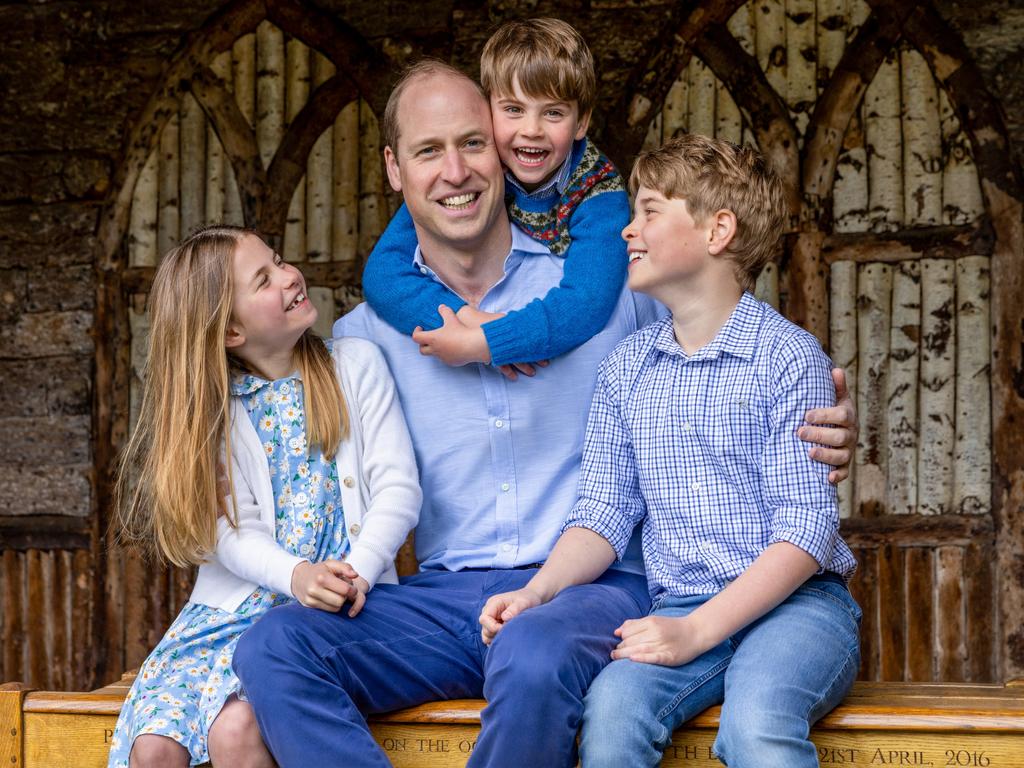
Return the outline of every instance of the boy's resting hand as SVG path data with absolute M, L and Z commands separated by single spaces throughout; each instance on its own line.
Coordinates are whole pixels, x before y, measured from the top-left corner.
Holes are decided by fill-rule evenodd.
M 293 571 L 291 583 L 293 596 L 304 606 L 337 613 L 348 599 L 353 604 L 347 615 L 354 617 L 359 613 L 364 605 L 369 586 L 365 579 L 361 578 L 349 564 L 339 560 L 329 559 L 315 564 L 307 561 L 298 564 Z
M 531 589 L 525 587 L 518 590 L 495 595 L 488 599 L 479 618 L 482 639 L 485 644 L 490 645 L 494 638 L 507 622 L 524 611 L 540 605 L 543 601 L 540 595 Z
M 797 432 L 799 438 L 805 442 L 822 444 L 810 447 L 809 454 L 811 459 L 836 467 L 830 473 L 828 478 L 831 483 L 837 484 L 849 476 L 849 467 L 857 444 L 858 430 L 857 413 L 846 384 L 845 372 L 838 367 L 831 371 L 836 390 L 836 406 L 831 408 L 812 409 L 805 414 L 806 425 L 799 428 Z
M 690 614 L 683 617 L 651 616 L 626 621 L 613 633 L 622 640 L 611 653 L 612 659 L 628 659 L 637 662 L 671 666 L 677 666 L 688 663 L 708 650 Z
M 435 356 L 449 366 L 461 366 L 473 362 L 490 363 L 490 353 L 484 333 L 479 326 L 474 327 L 467 325 L 446 305 L 440 305 L 438 311 L 443 319 L 442 327 L 432 331 L 425 331 L 418 325 L 411 336 L 420 347 L 421 354 Z

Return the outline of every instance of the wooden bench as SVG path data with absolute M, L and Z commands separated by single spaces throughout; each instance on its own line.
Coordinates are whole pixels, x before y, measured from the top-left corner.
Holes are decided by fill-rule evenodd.
M 1024 680 L 1009 685 L 858 683 L 844 703 L 815 726 L 813 736 L 822 765 L 873 766 L 929 766 L 933 768 L 1024 768 Z M 97 691 L 77 693 L 32 691 L 17 683 L 0 686 L 0 768 L 98 768 L 105 766 L 109 740 L 121 705 L 132 679 L 129 675 L 120 681 Z M 446 768 L 464 765 L 478 735 L 481 700 L 460 700 L 430 704 L 371 718 L 373 734 L 397 768 Z M 721 765 L 710 753 L 718 723 L 719 708 L 714 706 L 677 731 L 662 766 L 693 768 Z

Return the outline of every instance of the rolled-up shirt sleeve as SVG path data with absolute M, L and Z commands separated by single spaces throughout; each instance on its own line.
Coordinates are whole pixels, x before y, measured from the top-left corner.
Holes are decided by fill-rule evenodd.
M 618 395 L 619 385 L 607 360 L 601 366 L 588 420 L 581 466 L 577 500 L 563 525 L 563 531 L 575 527 L 587 528 L 604 537 L 614 549 L 618 558 L 622 559 L 635 525 L 645 517 L 646 509 L 640 490 L 635 453 L 627 425 L 622 417 Z

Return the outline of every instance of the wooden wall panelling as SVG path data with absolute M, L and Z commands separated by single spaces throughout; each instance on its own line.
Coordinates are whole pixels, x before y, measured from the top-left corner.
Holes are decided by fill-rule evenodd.
M 887 435 L 888 454 L 885 468 L 888 482 L 888 499 L 887 506 L 889 514 L 908 514 L 916 512 L 917 504 L 919 355 L 921 298 L 920 265 L 919 261 L 907 261 L 894 266 L 892 272 L 893 277 L 889 372 L 887 386 Z
M 176 111 L 167 121 L 160 135 L 158 171 L 158 220 L 157 249 L 159 254 L 165 253 L 180 241 L 179 179 L 179 119 Z
M 308 100 L 311 82 L 310 75 L 310 49 L 301 41 L 294 38 L 288 38 L 286 46 L 285 127 L 289 127 Z M 283 239 L 283 257 L 289 261 L 304 261 L 306 257 L 306 185 L 301 182 L 296 185 L 288 210 Z
M 937 560 L 936 575 L 937 589 L 936 643 L 937 679 L 953 682 L 964 680 L 965 640 L 965 620 L 963 599 L 964 571 L 963 548 L 954 546 L 938 547 L 936 554 Z
M 799 134 L 803 135 L 817 96 L 817 33 L 815 0 L 786 0 L 785 7 L 786 27 L 785 31 L 786 65 L 785 98 L 794 115 L 794 120 Z
M 16 674 L 24 675 L 27 670 L 25 663 L 25 626 L 23 616 L 23 591 L 25 583 L 25 553 L 6 549 L 3 553 L 3 599 L 4 609 L 3 644 L 3 665 L 5 677 L 9 679 Z
M 991 409 L 989 368 L 991 359 L 989 293 L 989 258 L 984 256 L 969 256 L 956 261 L 956 316 L 955 441 L 953 503 L 954 510 L 963 514 L 985 514 L 991 512 Z
M 954 225 L 972 223 L 984 213 L 984 208 L 977 168 L 973 160 L 969 138 L 961 125 L 960 120 L 945 90 L 939 87 L 938 96 L 944 163 L 942 181 L 943 223 Z
M 936 83 L 923 57 L 915 50 L 903 44 L 899 52 L 902 111 L 902 163 L 904 179 L 904 223 L 911 226 L 936 225 L 942 222 L 942 140 Z
M 332 237 L 331 233 L 333 200 L 332 176 L 333 166 L 333 123 L 316 140 L 308 157 L 306 179 L 306 198 L 307 260 L 314 262 L 331 260 Z M 314 53 L 311 62 L 312 86 L 318 88 L 335 75 L 335 66 L 319 53 Z M 334 314 L 333 304 L 329 314 Z
M 857 309 L 856 305 L 858 268 L 856 263 L 849 261 L 839 261 L 832 264 L 830 285 L 831 297 L 829 352 L 834 366 L 844 368 L 847 386 L 853 402 L 857 404 L 858 354 L 857 323 Z M 837 487 L 840 518 L 848 518 L 854 513 L 854 490 L 856 486 L 856 462 L 851 462 L 849 479 Z
M 358 251 L 360 270 L 378 237 L 382 233 L 387 222 L 388 214 L 384 200 L 383 185 L 382 150 L 376 116 L 366 101 L 361 99 L 359 118 L 360 142 L 360 182 Z
M 183 94 L 179 113 L 180 127 L 180 142 L 179 153 L 180 175 L 179 179 L 180 221 L 180 235 L 182 240 L 205 223 L 206 161 L 206 120 L 199 105 L 191 94 Z
M 906 621 L 905 612 L 905 586 L 904 553 L 903 548 L 893 542 L 879 547 L 877 551 L 879 619 L 878 631 L 879 643 L 879 673 L 882 680 L 898 680 L 904 677 L 906 645 L 905 630 Z
M 887 342 L 890 336 L 891 317 L 892 271 L 888 264 L 867 264 L 859 267 L 858 284 L 858 346 L 859 354 L 857 392 L 858 398 L 857 407 L 860 424 L 858 443 L 855 458 L 857 480 L 855 509 L 857 515 L 871 517 L 884 514 L 887 488 L 885 471 L 888 457 L 888 418 L 887 387 L 889 368 L 889 351 Z
M 904 561 L 906 583 L 904 608 L 906 625 L 906 681 L 927 682 L 934 679 L 933 649 L 935 632 L 934 625 L 934 566 L 932 549 L 927 547 L 910 547 L 905 550 Z
M 966 609 L 966 647 L 965 678 L 972 681 L 1001 680 L 999 669 L 1000 658 L 996 618 L 998 603 L 995 575 L 995 550 L 992 537 L 984 541 L 973 541 L 966 546 L 964 554 L 964 573 L 967 578 L 964 598 Z
M 359 99 L 347 103 L 334 122 L 332 144 L 333 154 L 332 258 L 336 261 L 355 262 L 357 258 L 358 235 L 359 153 Z
M 858 569 L 851 584 L 851 591 L 862 610 L 861 637 L 861 665 L 859 679 L 874 680 L 880 679 L 879 674 L 879 603 L 878 586 L 879 582 L 877 548 L 853 548 L 858 562 Z
M 152 152 L 141 172 L 132 196 L 128 241 L 128 261 L 133 266 L 154 266 L 157 262 L 158 248 L 157 237 L 158 215 L 158 152 Z
M 206 223 L 228 223 L 225 213 L 225 205 L 228 186 L 228 171 L 230 164 L 226 162 L 224 151 L 213 125 L 203 117 L 206 124 L 205 189 L 205 201 L 204 214 Z M 225 51 L 216 57 L 211 65 L 211 72 L 223 82 L 225 88 L 230 92 L 232 85 L 232 75 L 231 52 Z

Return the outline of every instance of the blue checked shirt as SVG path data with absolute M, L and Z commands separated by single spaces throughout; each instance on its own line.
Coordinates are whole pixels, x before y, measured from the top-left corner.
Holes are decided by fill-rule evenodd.
M 670 316 L 638 331 L 619 344 L 600 367 L 586 435 L 578 499 L 563 528 L 586 527 L 605 537 L 621 558 L 635 525 L 642 523 L 642 546 L 651 595 L 715 594 L 744 571 L 772 543 L 787 541 L 812 555 L 821 568 L 849 578 L 855 568 L 854 556 L 838 533 L 838 510 L 834 487 L 827 480 L 829 467 L 811 460 L 796 433 L 808 408 L 833 406 L 835 393 L 828 359 L 815 338 L 746 293 L 712 342 L 689 356 L 678 346 Z

